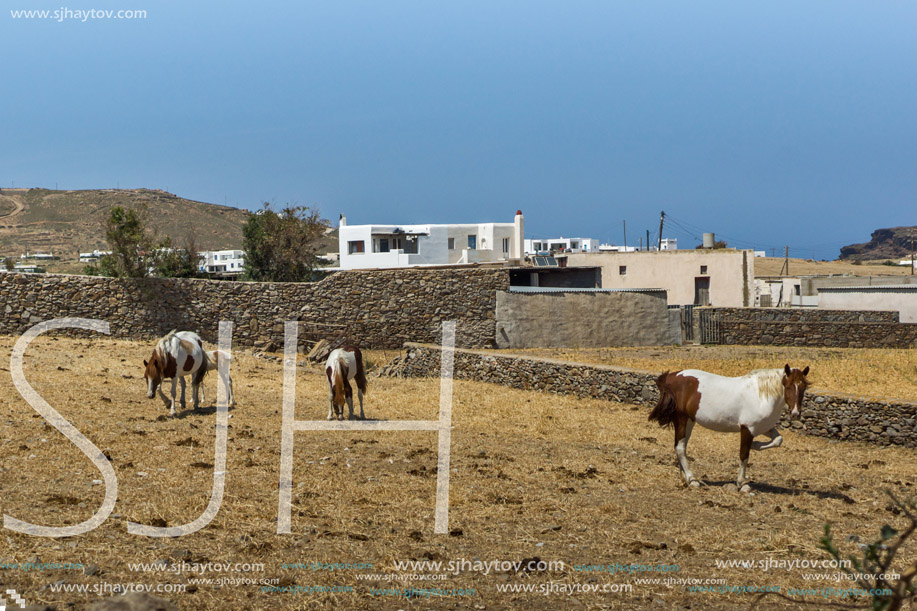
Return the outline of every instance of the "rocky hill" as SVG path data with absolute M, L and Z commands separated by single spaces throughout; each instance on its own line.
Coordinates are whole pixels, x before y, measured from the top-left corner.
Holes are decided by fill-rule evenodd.
M 842 247 L 840 253 L 840 259 L 859 260 L 872 260 L 887 259 L 896 260 L 911 256 L 912 244 L 917 244 L 917 227 L 896 227 L 875 230 L 871 235 L 871 239 L 868 243 L 850 245 Z
M 42 189 L 0 189 L 0 255 L 17 257 L 24 252 L 50 252 L 64 260 L 77 259 L 78 253 L 107 248 L 104 236 L 103 223 L 111 207 L 144 204 L 148 207 L 150 225 L 159 235 L 168 235 L 178 244 L 183 243 L 189 230 L 194 232 L 198 249 L 218 249 L 241 248 L 243 227 L 249 211 L 231 207 L 188 200 L 164 191 L 143 189 L 130 190 L 112 189 L 69 191 L 58 191 Z

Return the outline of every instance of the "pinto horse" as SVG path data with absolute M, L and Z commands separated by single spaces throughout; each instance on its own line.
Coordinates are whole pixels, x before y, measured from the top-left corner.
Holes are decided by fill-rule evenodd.
M 330 406 L 327 420 L 333 420 L 335 412 L 339 420 L 343 420 L 343 408 L 345 400 L 349 408 L 349 420 L 354 419 L 353 396 L 350 380 L 354 380 L 357 384 L 360 409 L 360 420 L 365 419 L 363 408 L 363 397 L 367 392 L 367 383 L 360 349 L 352 346 L 345 346 L 332 351 L 327 358 L 325 369 L 329 384 L 329 392 Z
M 180 332 L 173 330 L 157 342 L 149 361 L 144 360 L 145 376 L 148 387 L 147 398 L 154 399 L 157 389 L 165 378 L 172 379 L 170 415 L 175 416 L 176 394 L 176 382 L 180 382 L 181 388 L 180 407 L 185 408 L 185 376 L 192 375 L 192 395 L 195 410 L 199 407 L 198 389 L 208 369 L 208 361 L 200 338 L 196 333 L 184 331 Z
M 783 440 L 776 427 L 785 407 L 791 408 L 791 417 L 798 418 L 808 383 L 806 377 L 809 372 L 808 366 L 802 370 L 790 368 L 788 364 L 782 369 L 757 370 L 740 377 L 726 377 L 698 370 L 687 370 L 663 373 L 655 380 L 660 392 L 658 403 L 649 415 L 649 420 L 657 422 L 661 426 L 675 425 L 675 450 L 682 473 L 688 486 L 699 486 L 700 482 L 692 474 L 686 453 L 686 448 L 695 423 L 717 432 L 740 432 L 740 466 L 736 485 L 744 492 L 751 490 L 745 475 L 750 449 L 763 450 L 779 447 Z M 752 438 L 762 434 L 770 439 L 766 442 L 755 442 Z

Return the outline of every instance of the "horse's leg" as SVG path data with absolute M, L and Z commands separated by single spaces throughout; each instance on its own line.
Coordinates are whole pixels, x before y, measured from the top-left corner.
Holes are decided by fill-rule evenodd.
M 329 393 L 329 410 L 327 418 L 330 421 L 334 419 L 334 412 L 335 408 L 333 398 L 333 391 Z
M 687 485 L 694 487 L 701 485 L 694 477 L 691 471 L 686 453 L 686 448 L 694 425 L 694 421 L 686 416 L 678 414 L 675 424 L 675 451 L 679 464 Z
M 776 427 L 775 427 L 764 433 L 771 441 L 765 442 L 752 442 L 751 449 L 759 451 L 778 447 L 782 445 L 783 439 Z
M 742 426 L 740 432 L 740 466 L 737 481 L 737 485 L 743 493 L 751 490 L 745 475 L 749 456 L 754 436 L 747 427 Z
M 365 417 L 363 409 L 363 392 L 358 387 L 358 396 L 360 408 L 360 420 L 365 420 Z
M 181 389 L 180 405 L 183 409 L 186 408 L 186 382 L 183 376 L 178 376 L 179 381 Z
M 199 392 L 202 386 L 199 380 L 196 382 L 194 377 L 192 377 L 192 397 L 193 407 L 196 411 L 199 407 Z
M 175 406 L 176 408 L 176 385 L 177 381 L 174 376 L 171 381 L 171 394 L 170 415 L 175 416 L 176 411 Z
M 228 405 L 234 405 L 234 396 L 233 391 L 232 380 L 230 375 L 227 371 L 225 382 L 227 388 L 228 396 Z

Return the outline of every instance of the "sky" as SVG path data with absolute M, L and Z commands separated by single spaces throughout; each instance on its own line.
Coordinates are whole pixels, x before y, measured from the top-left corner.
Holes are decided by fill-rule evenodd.
M 662 234 L 692 249 L 709 230 L 732 246 L 775 252 L 788 245 L 792 257 L 835 259 L 842 245 L 867 241 L 875 228 L 917 224 L 917 3 L 901 1 L 798 0 L 761 2 L 657 0 L 503 0 L 448 2 L 412 0 L 253 3 L 156 0 L 96 0 L 72 5 L 35 0 L 4 0 L 0 22 L 0 187 L 93 188 L 159 188 L 196 200 L 256 209 L 264 202 L 313 206 L 333 222 L 344 212 L 350 224 L 510 222 L 517 208 L 525 213 L 527 237 L 589 237 L 621 245 L 625 220 L 629 245 L 649 232 L 655 242 L 661 210 L 670 218 Z M 145 18 L 118 19 L 78 13 L 88 11 L 146 11 Z M 51 18 L 23 17 L 30 10 L 51 10 Z

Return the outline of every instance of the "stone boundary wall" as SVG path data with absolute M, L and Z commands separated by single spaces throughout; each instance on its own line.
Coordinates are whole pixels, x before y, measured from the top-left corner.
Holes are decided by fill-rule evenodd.
M 457 345 L 465 347 L 492 347 L 495 336 L 496 292 L 509 289 L 509 270 L 469 266 L 444 269 L 406 269 L 338 272 L 317 283 L 262 283 L 153 278 L 138 280 L 69 275 L 0 273 L 0 334 L 19 335 L 37 322 L 62 317 L 98 318 L 111 324 L 112 337 L 139 340 L 157 339 L 172 329 L 197 331 L 207 341 L 216 343 L 219 320 L 234 322 L 233 345 L 245 347 L 273 343 L 277 350 L 282 349 L 285 321 L 300 320 L 300 338 L 336 337 L 343 334 L 367 348 L 399 349 L 406 341 L 440 342 L 441 320 L 457 320 Z M 83 331 L 64 332 L 79 336 Z
M 717 319 L 720 343 L 744 345 L 777 345 L 823 347 L 880 348 L 911 348 L 917 346 L 917 324 L 898 323 L 898 313 L 889 311 L 863 311 L 787 308 L 703 308 L 709 312 L 713 312 Z M 696 317 L 703 311 L 699 308 L 694 311 Z
M 526 390 L 533 390 L 651 406 L 658 400 L 658 393 L 655 383 L 656 374 L 643 371 L 480 351 L 457 349 L 455 353 L 454 378 L 491 383 Z M 806 397 L 800 420 L 790 421 L 786 416 L 780 421 L 779 427 L 806 434 L 838 440 L 867 442 L 883 445 L 917 447 L 917 404 L 900 401 L 809 392 Z M 440 373 L 441 351 L 440 346 L 409 343 L 404 346 L 405 352 L 384 368 L 381 374 L 394 377 L 438 377 Z

